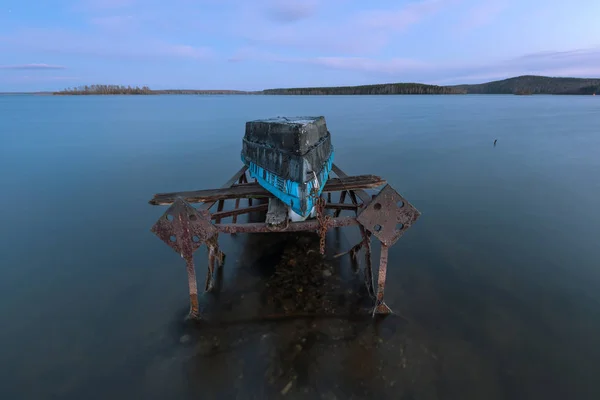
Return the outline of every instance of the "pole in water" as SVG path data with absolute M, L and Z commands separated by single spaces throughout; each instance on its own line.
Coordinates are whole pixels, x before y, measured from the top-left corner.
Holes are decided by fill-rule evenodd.
M 497 140 L 496 138 L 494 141 L 494 146 L 496 146 Z

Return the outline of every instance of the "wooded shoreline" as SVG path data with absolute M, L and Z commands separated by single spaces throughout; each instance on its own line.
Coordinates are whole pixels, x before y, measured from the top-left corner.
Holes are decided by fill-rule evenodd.
M 183 89 L 153 90 L 146 86 L 140 87 L 113 85 L 92 85 L 66 89 L 61 91 L 41 94 L 64 95 L 187 95 L 223 95 L 227 94 L 268 95 L 414 95 L 425 94 L 429 95 L 490 94 L 503 94 L 526 95 L 544 94 L 565 95 L 600 95 L 600 79 L 592 78 L 563 78 L 536 76 L 521 76 L 502 80 L 479 84 L 472 84 L 445 86 L 431 85 L 419 83 L 395 83 L 351 86 L 329 87 L 289 88 L 268 89 L 260 91 L 217 90 L 189 90 Z

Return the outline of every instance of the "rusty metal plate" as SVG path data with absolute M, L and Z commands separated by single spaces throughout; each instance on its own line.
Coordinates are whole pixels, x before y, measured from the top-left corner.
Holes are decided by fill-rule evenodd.
M 388 184 L 379 192 L 379 193 L 360 213 L 357 218 L 358 222 L 381 241 L 384 245 L 389 246 L 393 245 L 418 218 L 422 214 Z
M 201 245 L 217 233 L 217 229 L 211 222 L 211 215 L 206 211 L 198 211 L 187 202 L 179 197 L 172 204 L 159 219 L 151 229 L 152 232 L 179 254 L 186 259 L 192 255 Z

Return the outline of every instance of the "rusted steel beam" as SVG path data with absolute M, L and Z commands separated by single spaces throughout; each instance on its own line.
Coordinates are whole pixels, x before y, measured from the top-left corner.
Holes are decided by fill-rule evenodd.
M 236 182 L 241 179 L 241 177 L 246 175 L 246 172 L 248 168 L 246 165 L 243 165 L 238 172 L 231 177 L 222 187 L 222 188 L 226 188 L 230 187 Z M 199 207 L 202 210 L 209 210 L 216 202 L 217 201 L 212 201 L 210 202 L 206 202 Z
M 341 192 L 340 197 L 340 204 L 344 204 L 344 205 L 347 193 L 347 191 L 345 190 Z M 339 217 L 340 214 L 342 209 L 337 209 L 335 213 L 334 212 L 334 217 Z M 354 206 L 354 209 L 356 209 L 356 206 Z
M 239 209 L 240 202 L 240 198 L 237 198 L 235 201 L 235 210 Z M 231 222 L 236 223 L 237 221 L 237 216 L 240 214 L 234 214 L 233 217 L 233 221 Z
M 306 220 L 308 221 L 293 222 L 289 223 L 286 228 L 278 229 L 274 229 L 266 223 L 253 223 L 235 224 L 227 223 L 214 225 L 220 233 L 256 233 L 281 232 L 317 231 L 320 227 L 319 221 L 315 220 Z M 330 228 L 333 228 L 358 225 L 357 220 L 353 217 L 331 218 L 328 224 Z
M 356 194 L 362 201 L 366 206 L 371 200 L 371 196 L 363 190 L 361 190 L 365 188 L 347 188 L 349 189 L 353 189 Z M 332 166 L 332 171 L 340 178 L 346 178 L 349 176 L 344 172 L 334 163 Z
M 218 213 L 223 211 L 224 205 L 224 201 L 226 201 L 222 199 L 218 201 L 217 212 Z M 216 223 L 220 223 L 220 218 L 216 218 Z
M 201 202 L 215 204 L 213 203 L 219 200 L 254 197 L 273 197 L 273 195 L 257 183 L 252 183 L 227 188 L 168 193 L 155 194 L 148 204 L 157 205 L 167 205 L 172 204 L 177 197 L 183 198 L 186 202 L 193 203 L 197 203 Z M 379 176 L 371 175 L 361 175 L 341 178 L 330 178 L 325 185 L 323 190 L 325 193 L 346 190 L 354 190 L 379 187 L 383 185 L 387 182 Z
M 262 204 L 254 206 L 245 207 L 232 210 L 224 211 L 212 214 L 211 218 L 214 219 L 220 218 L 220 219 L 228 217 L 240 215 L 249 213 L 253 212 L 266 211 L 268 207 L 268 204 Z

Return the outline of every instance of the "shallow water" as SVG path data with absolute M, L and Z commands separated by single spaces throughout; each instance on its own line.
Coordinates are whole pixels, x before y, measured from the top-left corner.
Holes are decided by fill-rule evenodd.
M 0 96 L 0 206 L 4 210 L 0 246 L 0 399 L 199 398 L 257 398 L 526 399 L 600 399 L 596 377 L 600 371 L 600 261 L 598 200 L 600 193 L 600 104 L 595 97 L 525 96 L 206 96 L 78 97 Z M 348 259 L 314 259 L 319 240 L 310 235 L 240 235 L 220 238 L 226 258 L 220 294 L 202 298 L 202 306 L 213 322 L 199 326 L 182 321 L 189 307 L 184 261 L 148 231 L 164 209 L 146 204 L 154 193 L 221 186 L 240 166 L 239 154 L 245 121 L 281 115 L 325 115 L 336 151 L 336 163 L 349 174 L 380 174 L 423 213 L 419 220 L 391 250 L 385 301 L 398 314 L 377 322 L 354 314 L 363 297 L 361 273 L 354 275 Z M 313 307 L 339 312 L 340 318 L 279 318 L 285 306 L 291 313 L 309 297 L 274 301 L 289 294 L 286 285 L 267 286 L 279 271 L 296 271 L 289 288 L 292 293 L 300 287 L 318 299 Z M 328 234 L 328 256 L 350 247 L 359 239 L 355 227 Z M 303 281 L 302 266 L 329 271 L 325 280 Z M 199 284 L 203 283 L 206 251 L 201 249 L 196 261 Z

